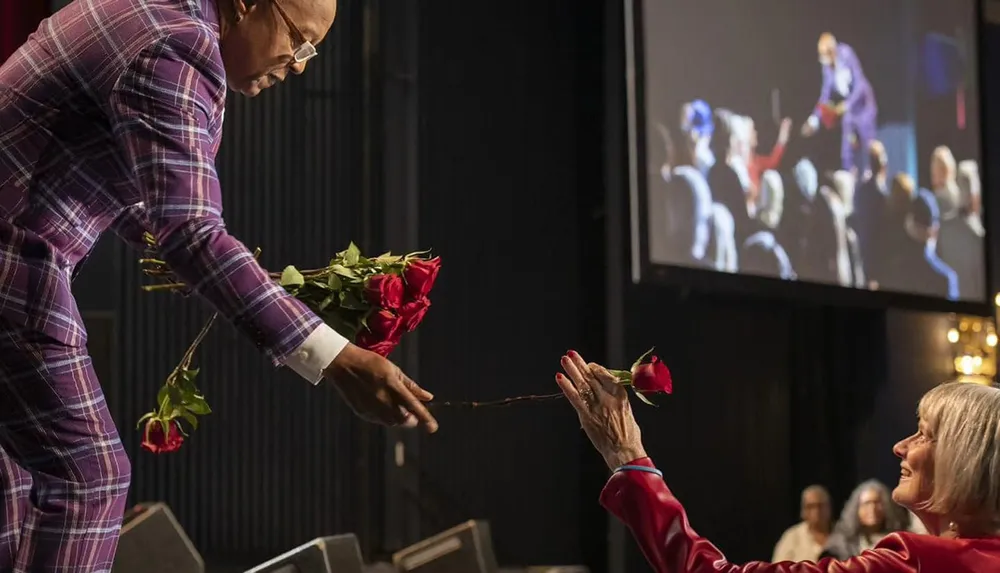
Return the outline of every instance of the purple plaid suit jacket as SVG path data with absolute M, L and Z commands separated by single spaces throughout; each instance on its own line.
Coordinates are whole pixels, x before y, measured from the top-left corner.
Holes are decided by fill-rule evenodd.
M 215 0 L 78 0 L 46 21 L 0 69 L 0 318 L 46 334 L 67 345 L 83 345 L 87 338 L 70 288 L 74 272 L 103 232 L 110 228 L 139 249 L 143 230 L 153 233 L 162 249 L 162 257 L 190 285 L 279 364 L 321 324 L 321 320 L 267 277 L 246 247 L 229 235 L 223 222 L 221 196 L 214 161 L 221 135 L 226 86 L 218 39 L 219 31 Z

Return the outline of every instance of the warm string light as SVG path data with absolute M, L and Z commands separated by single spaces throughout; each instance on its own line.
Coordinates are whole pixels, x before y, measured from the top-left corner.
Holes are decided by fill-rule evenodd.
M 953 367 L 960 381 L 991 384 L 996 376 L 996 355 L 998 340 L 995 321 L 991 318 L 972 316 L 960 316 L 952 315 L 951 325 L 946 332 L 946 338 L 952 349 Z M 1000 293 L 996 298 L 1000 303 Z

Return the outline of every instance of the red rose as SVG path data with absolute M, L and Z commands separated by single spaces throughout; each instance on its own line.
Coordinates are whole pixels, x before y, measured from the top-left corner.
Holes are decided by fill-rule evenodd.
M 363 331 L 358 334 L 356 342 L 359 347 L 376 353 L 384 357 L 389 355 L 398 343 L 398 337 L 386 340 L 382 339 L 370 331 Z
M 169 433 L 164 436 L 163 426 L 160 420 L 154 417 L 147 421 L 141 447 L 153 453 L 170 453 L 178 450 L 184 442 L 184 438 L 176 421 L 172 420 L 168 422 L 169 428 Z
M 426 298 L 420 298 L 415 300 L 404 303 L 400 310 L 400 314 L 404 322 L 404 327 L 407 332 L 413 332 L 423 319 L 430 305 L 430 301 Z
M 367 301 L 378 308 L 391 309 L 398 309 L 403 301 L 405 291 L 405 287 L 402 279 L 399 275 L 391 274 L 381 274 L 370 277 L 367 281 L 365 291 L 365 297 Z
M 670 372 L 663 362 L 655 355 L 650 357 L 650 362 L 638 365 L 632 370 L 632 385 L 634 389 L 644 394 L 664 393 L 668 394 L 672 393 L 672 378 Z
M 383 309 L 369 315 L 366 322 L 370 332 L 378 341 L 382 341 L 398 339 L 403 322 L 403 318 L 389 310 Z
M 403 275 L 406 285 L 406 289 L 411 299 L 417 299 L 426 297 L 431 290 L 437 277 L 441 264 L 439 256 L 429 260 L 419 259 L 414 260 L 407 265 L 403 271 Z

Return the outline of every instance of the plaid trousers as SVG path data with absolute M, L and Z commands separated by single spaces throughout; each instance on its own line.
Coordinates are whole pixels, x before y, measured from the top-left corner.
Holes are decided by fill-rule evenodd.
M 0 573 L 110 573 L 118 541 L 131 474 L 130 464 L 108 409 L 86 348 L 68 346 L 0 319 L 0 489 L 4 495 L 0 511 Z

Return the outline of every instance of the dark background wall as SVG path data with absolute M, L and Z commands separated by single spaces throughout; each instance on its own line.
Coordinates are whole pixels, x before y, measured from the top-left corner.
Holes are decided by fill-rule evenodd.
M 604 85 L 605 73 L 622 78 L 619 59 L 604 54 L 620 25 L 617 2 L 546 0 L 523 10 L 447 0 L 420 5 L 386 2 L 342 2 L 337 27 L 307 74 L 256 100 L 232 100 L 219 164 L 230 228 L 251 247 L 261 245 L 265 266 L 318 263 L 353 239 L 366 249 L 434 247 L 447 261 L 425 327 L 397 355 L 411 373 L 443 399 L 481 399 L 550 391 L 559 355 L 571 346 L 592 358 L 622 365 L 654 344 L 674 370 L 678 392 L 656 410 L 636 405 L 648 447 L 691 512 L 693 524 L 736 559 L 766 558 L 781 530 L 795 521 L 799 488 L 824 481 L 841 499 L 858 480 L 873 476 L 892 482 L 898 472 L 887 448 L 911 429 L 917 397 L 947 375 L 943 315 L 835 308 L 758 298 L 710 295 L 627 284 L 621 123 L 605 119 L 606 110 L 622 110 L 619 91 Z M 132 422 L 153 405 L 154 394 L 208 314 L 198 301 L 142 292 L 134 255 L 105 240 L 74 288 L 92 326 L 91 345 L 114 413 L 135 463 L 134 500 L 166 499 L 206 556 L 252 563 L 321 534 L 358 531 L 368 555 L 377 556 L 467 518 L 490 518 L 499 557 L 504 564 L 586 562 L 596 571 L 644 571 L 641 556 L 595 503 L 606 472 L 563 403 L 491 411 L 441 412 L 442 432 L 431 438 L 411 438 L 416 478 L 404 484 L 381 463 L 386 435 L 356 421 L 329 389 L 313 389 L 289 373 L 274 370 L 228 327 L 220 324 L 200 356 L 204 387 L 216 411 L 180 454 L 158 458 L 140 451 Z M 374 87 L 389 73 L 386 31 L 391 13 L 419 14 L 417 73 L 389 79 L 419 100 L 396 101 Z M 416 128 L 415 146 L 391 146 L 404 119 Z M 405 156 L 412 158 L 416 188 L 393 176 Z M 414 515 L 416 525 L 387 536 L 393 521 Z M 411 238 L 386 228 L 389 221 L 404 221 Z M 993 31 L 986 59 L 1000 55 Z M 1000 129 L 989 129 L 988 146 Z

